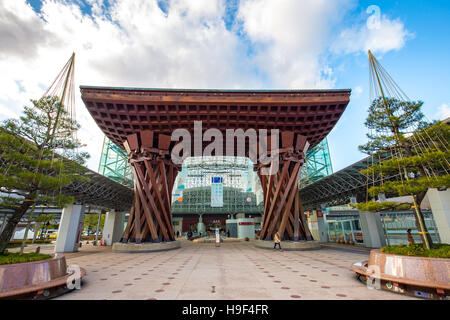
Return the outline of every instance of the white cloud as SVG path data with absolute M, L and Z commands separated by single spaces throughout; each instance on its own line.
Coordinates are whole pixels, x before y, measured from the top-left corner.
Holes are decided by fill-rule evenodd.
M 442 120 L 446 120 L 444 119 L 450 118 L 450 105 L 445 103 L 440 106 L 439 105 L 438 111 L 436 115 L 437 119 Z
M 407 39 L 413 35 L 406 30 L 404 25 L 399 19 L 393 20 L 389 19 L 386 15 L 381 15 L 378 26 L 371 26 L 370 28 L 366 22 L 356 25 L 351 28 L 343 30 L 332 45 L 332 51 L 338 53 L 353 53 L 366 52 L 371 49 L 375 53 L 383 54 L 389 51 L 402 49 L 405 44 Z
M 44 0 L 39 15 L 23 0 L 0 0 L 0 120 L 20 115 L 22 106 L 39 97 L 52 82 L 72 52 L 76 51 L 76 63 L 75 67 L 77 120 L 83 125 L 78 137 L 88 145 L 87 150 L 92 156 L 88 167 L 97 170 L 103 139 L 103 135 L 86 109 L 80 98 L 79 85 L 191 88 L 317 88 L 334 87 L 333 70 L 325 59 L 334 34 L 339 28 L 340 19 L 355 6 L 355 0 L 241 0 L 238 12 L 238 23 L 230 30 L 224 24 L 225 2 L 221 0 L 171 0 L 167 14 L 159 8 L 156 1 L 136 0 L 132 1 L 116 0 L 110 8 L 104 6 L 104 0 L 88 0 L 92 5 L 92 16 L 84 15 L 77 4 L 63 0 Z M 243 31 L 245 39 L 236 31 Z
M 45 30 L 40 19 L 30 7 L 24 9 L 24 4 L 20 1 L 0 1 L 0 59 L 4 59 L 12 56 L 17 58 L 24 59 L 30 58 L 29 53 L 36 51 L 37 47 L 52 40 L 52 34 Z
M 358 97 L 360 97 L 363 92 L 363 87 L 361 86 L 357 86 L 353 89 L 352 94 L 353 96 L 357 98 Z
M 250 73 L 251 63 L 239 53 L 241 44 L 237 35 L 227 31 L 222 18 L 224 9 L 219 0 L 171 1 L 169 16 L 164 14 L 154 1 L 116 1 L 108 12 L 112 19 L 106 19 L 101 0 L 91 0 L 95 4 L 92 16 L 84 15 L 77 5 L 55 0 L 44 1 L 41 10 L 41 17 L 24 1 L 0 1 L 0 33 L 9 37 L 2 37 L 0 51 L 0 119 L 19 116 L 23 105 L 28 104 L 30 98 L 40 97 L 53 80 L 73 51 L 77 52 L 75 66 L 77 119 L 83 125 L 78 137 L 88 145 L 87 150 L 92 157 L 89 163 L 90 168 L 97 170 L 103 135 L 87 111 L 80 98 L 79 85 L 203 88 L 218 88 L 261 87 L 260 81 Z
M 256 60 L 259 66 L 270 78 L 274 85 L 286 88 L 320 88 L 333 86 L 332 71 L 321 57 L 327 47 L 331 37 L 331 32 L 342 16 L 353 4 L 353 0 L 307 0 L 301 1 L 279 0 L 243 0 L 239 12 L 239 17 L 242 21 L 243 28 L 252 42 L 259 46 L 256 52 Z

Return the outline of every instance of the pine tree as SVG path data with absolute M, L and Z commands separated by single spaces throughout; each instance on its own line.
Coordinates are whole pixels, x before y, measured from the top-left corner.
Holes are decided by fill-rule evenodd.
M 81 127 L 76 121 L 72 119 L 58 98 L 48 96 L 37 100 L 31 100 L 33 106 L 24 108 L 23 115 L 17 120 L 11 119 L 4 122 L 0 127 L 0 207 L 9 209 L 13 211 L 13 216 L 8 221 L 0 237 L 0 254 L 3 254 L 15 228 L 26 212 L 35 204 L 63 206 L 74 201 L 73 197 L 65 195 L 61 192 L 63 187 L 74 181 L 88 181 L 83 175 L 84 169 L 83 165 L 89 156 L 84 152 L 78 152 L 78 148 L 83 146 L 74 134 Z
M 424 116 L 421 110 L 423 102 L 417 102 L 401 101 L 394 98 L 387 98 L 379 97 L 373 101 L 369 109 L 369 114 L 365 124 L 370 131 L 368 135 L 369 142 L 359 147 L 361 151 L 373 156 L 384 155 L 383 160 L 376 163 L 361 172 L 366 175 L 377 175 L 381 177 L 391 177 L 397 175 L 398 179 L 382 181 L 381 185 L 373 186 L 367 191 L 373 197 L 383 194 L 405 196 L 410 195 L 413 199 L 413 206 L 417 228 L 424 244 L 425 248 L 430 249 L 432 245 L 432 240 L 428 232 L 420 206 L 429 188 L 449 187 L 450 183 L 450 175 L 448 174 L 450 154 L 448 147 L 450 135 L 448 125 L 438 122 L 431 124 L 424 121 Z M 357 205 L 358 209 L 368 211 L 380 211 L 390 209 L 403 209 L 405 204 L 369 201 Z M 411 128 L 415 128 L 414 132 L 410 132 Z

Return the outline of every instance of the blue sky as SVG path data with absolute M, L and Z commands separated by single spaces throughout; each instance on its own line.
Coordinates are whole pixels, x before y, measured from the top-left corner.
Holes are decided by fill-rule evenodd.
M 349 88 L 353 90 L 350 105 L 329 137 L 329 141 L 334 169 L 339 170 L 361 159 L 364 155 L 357 150 L 358 145 L 365 142 L 366 129 L 363 125 L 369 104 L 369 93 L 367 48 L 371 48 L 382 64 L 410 98 L 424 100 L 424 112 L 430 120 L 450 115 L 450 62 L 448 58 L 450 50 L 450 2 L 446 0 L 411 0 L 391 1 L 339 0 L 201 0 L 129 1 L 75 0 L 71 1 L 49 0 L 43 3 L 37 0 L 19 0 L 11 2 L 0 0 L 0 10 L 10 13 L 0 20 L 0 34 L 5 39 L 0 52 L 0 71 L 4 75 L 0 82 L 0 120 L 18 115 L 28 99 L 37 97 L 49 85 L 72 51 L 77 52 L 76 73 L 77 85 L 110 85 L 152 87 L 279 89 L 328 88 Z M 89 163 L 90 168 L 97 170 L 102 140 L 101 133 L 86 111 L 77 93 L 77 116 L 82 125 L 81 137 L 92 157 Z M 365 10 L 374 4 L 379 7 L 381 15 L 381 27 L 376 30 L 367 29 L 367 21 L 371 16 Z
M 438 108 L 445 104 L 449 107 L 450 98 L 450 36 L 448 32 L 450 28 L 450 2 L 445 0 L 431 1 L 418 0 L 404 1 L 359 1 L 362 10 L 372 4 L 378 4 L 383 12 L 402 21 L 409 32 L 413 33 L 411 39 L 407 41 L 404 47 L 397 51 L 392 51 L 382 55 L 380 61 L 397 83 L 412 100 L 424 100 L 424 113 L 428 119 L 432 120 L 443 117 Z M 343 69 L 337 76 L 336 87 L 347 87 L 354 88 L 359 85 L 363 86 L 363 92 L 360 97 L 353 96 L 350 104 L 343 118 L 333 133 L 330 137 L 330 146 L 335 166 L 338 170 L 362 155 L 356 149 L 355 142 L 364 143 L 363 131 L 357 130 L 358 138 L 350 138 L 353 143 L 348 143 L 350 136 L 357 133 L 349 129 L 366 117 L 369 100 L 368 63 L 367 55 L 360 55 L 347 55 L 335 60 L 335 65 L 344 65 Z

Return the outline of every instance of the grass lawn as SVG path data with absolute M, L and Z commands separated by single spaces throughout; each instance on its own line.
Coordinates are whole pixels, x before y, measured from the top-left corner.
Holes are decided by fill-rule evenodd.
M 384 253 L 401 255 L 408 256 L 426 257 L 435 258 L 450 258 L 450 244 L 433 244 L 436 248 L 429 250 L 424 249 L 423 244 L 416 244 L 412 245 L 387 246 L 380 249 Z
M 51 258 L 51 255 L 47 254 L 33 253 L 22 253 L 24 254 L 16 253 L 11 253 L 7 252 L 3 254 L 0 254 L 0 265 L 9 264 L 22 263 L 27 262 L 38 261 L 47 259 Z

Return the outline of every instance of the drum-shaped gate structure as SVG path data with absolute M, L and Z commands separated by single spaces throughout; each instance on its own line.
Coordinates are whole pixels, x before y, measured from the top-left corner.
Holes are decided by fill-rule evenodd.
M 258 135 L 257 140 L 245 139 L 245 155 L 258 154 L 264 148 L 270 157 L 277 153 L 278 162 L 269 163 L 257 160 L 254 167 L 260 178 L 264 194 L 264 212 L 260 239 L 270 240 L 277 231 L 284 240 L 313 240 L 303 213 L 302 204 L 298 190 L 298 182 L 307 149 L 313 147 L 322 141 L 334 127 L 349 103 L 350 90 L 192 90 L 95 87 L 81 86 L 82 99 L 90 113 L 106 136 L 118 146 L 127 151 L 134 176 L 134 199 L 127 226 L 122 237 L 122 242 L 157 242 L 174 240 L 171 212 L 171 198 L 172 190 L 180 165 L 172 162 L 171 153 L 178 142 L 170 138 L 176 129 L 183 129 L 191 135 L 190 155 L 196 155 L 212 142 L 195 140 L 198 136 L 197 128 L 200 124 L 200 138 L 205 131 L 212 129 L 226 137 L 228 129 L 259 133 L 263 128 L 269 131 L 268 136 Z M 223 150 L 215 150 L 215 154 L 231 156 L 229 148 L 223 142 Z M 275 129 L 279 132 L 277 144 L 271 139 L 270 131 Z M 235 143 L 231 150 L 237 155 L 238 147 Z

